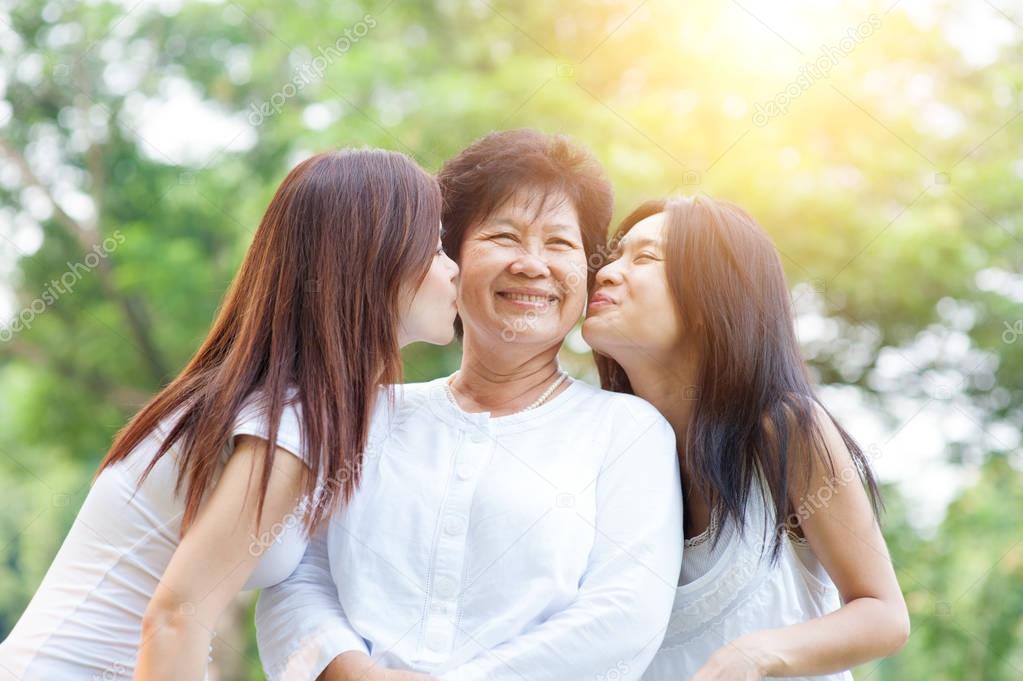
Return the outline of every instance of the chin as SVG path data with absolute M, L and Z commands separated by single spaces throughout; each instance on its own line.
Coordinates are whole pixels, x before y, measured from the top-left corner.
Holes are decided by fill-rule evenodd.
M 506 343 L 528 345 L 549 345 L 562 342 L 567 333 L 561 334 L 554 330 L 550 331 L 538 329 L 529 329 L 518 331 L 508 327 L 500 333 L 501 340 Z
M 605 329 L 601 328 L 601 322 L 592 318 L 587 318 L 583 323 L 581 329 L 583 340 L 594 350 L 606 355 L 605 350 L 611 346 L 609 334 Z
M 439 331 L 428 341 L 433 344 L 442 346 L 450 344 L 454 340 L 455 334 L 453 325 L 441 331 Z
M 585 339 L 586 339 L 589 344 L 589 335 L 599 336 L 602 335 L 601 324 L 601 320 L 593 316 L 587 316 L 583 321 L 581 328 Z

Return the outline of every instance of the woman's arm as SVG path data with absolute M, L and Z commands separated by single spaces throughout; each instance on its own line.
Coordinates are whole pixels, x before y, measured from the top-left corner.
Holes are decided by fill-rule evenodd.
M 648 665 L 664 637 L 680 572 L 682 548 L 682 498 L 674 434 L 669 424 L 651 407 L 643 423 L 626 430 L 620 447 L 613 447 L 596 482 L 596 524 L 579 516 L 579 531 L 594 533 L 594 544 L 574 602 L 525 633 L 482 653 L 460 667 L 438 675 L 444 681 L 571 681 L 627 675 L 636 679 Z
M 261 592 L 255 612 L 258 651 L 268 681 L 309 681 L 315 678 L 325 681 L 373 680 L 374 671 L 366 643 L 351 625 L 341 605 L 329 566 L 327 546 L 327 528 L 326 524 L 312 538 L 299 566 L 286 580 Z
M 375 662 L 365 653 L 352 651 L 344 653 L 333 659 L 321 675 L 317 677 L 317 681 L 436 681 L 435 677 L 416 672 L 388 669 L 376 666 Z
M 365 641 L 354 629 L 342 608 L 329 566 L 327 543 L 328 526 L 324 525 L 312 538 L 298 567 L 287 579 L 261 592 L 255 612 L 258 652 L 268 681 L 424 681 L 429 681 L 430 677 L 422 674 L 392 670 L 377 666 L 371 658 Z
M 257 525 L 256 509 L 267 441 L 251 436 L 240 436 L 220 478 L 175 551 L 144 614 L 140 649 L 134 681 L 200 681 L 204 677 L 213 628 L 223 611 L 240 590 L 260 560 L 259 552 L 250 551 L 252 538 L 260 535 L 260 530 L 286 518 L 297 507 L 308 470 L 304 462 L 284 449 L 276 449 L 261 520 Z
M 837 672 L 896 652 L 905 644 L 910 632 L 910 621 L 885 542 L 850 453 L 828 415 L 819 408 L 817 416 L 834 468 L 833 473 L 815 459 L 806 496 L 791 500 L 796 508 L 825 489 L 830 495 L 826 505 L 815 504 L 800 516 L 800 524 L 812 550 L 838 588 L 844 606 L 824 616 L 786 627 L 759 631 L 740 637 L 718 651 L 694 677 L 693 681 L 728 679 L 758 680 L 763 677 L 811 676 Z M 807 461 L 811 455 L 801 453 Z

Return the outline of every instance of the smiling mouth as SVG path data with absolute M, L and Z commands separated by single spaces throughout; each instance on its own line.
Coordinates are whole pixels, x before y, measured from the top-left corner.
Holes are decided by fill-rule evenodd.
M 504 292 L 498 292 L 497 295 L 507 300 L 515 302 L 538 305 L 549 304 L 557 301 L 557 297 L 550 295 L 542 295 Z

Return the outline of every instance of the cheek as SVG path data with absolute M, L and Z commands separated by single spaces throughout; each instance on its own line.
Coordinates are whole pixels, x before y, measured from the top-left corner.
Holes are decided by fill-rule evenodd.
M 434 290 L 441 291 L 446 291 L 450 285 L 451 277 L 451 272 L 442 259 L 437 258 L 431 270 L 431 277 Z
M 487 264 L 480 259 L 475 258 L 467 248 L 461 262 L 456 296 L 459 313 L 464 319 L 480 319 L 491 314 L 493 304 L 490 300 L 490 286 L 493 279 L 493 271 L 487 268 Z
M 440 269 L 435 262 L 430 268 L 415 293 L 415 299 L 418 304 L 427 306 L 431 304 L 435 295 L 442 288 L 442 282 Z
M 675 307 L 672 299 L 670 293 L 665 286 L 652 287 L 650 294 L 653 304 L 656 308 L 658 314 L 664 319 L 666 323 L 670 320 L 674 322 L 675 316 Z
M 659 277 L 649 275 L 654 273 L 644 273 L 640 276 L 633 276 L 630 287 L 628 313 L 628 323 L 631 328 L 642 329 L 642 335 L 651 341 L 660 342 L 673 337 L 677 331 L 676 314 L 667 284 Z
M 458 284 L 458 291 L 459 297 L 471 298 L 479 296 L 477 292 L 481 285 L 483 278 L 483 271 L 479 266 L 479 262 L 471 259 L 471 255 L 469 259 L 463 258 L 460 264 L 460 268 Z
M 459 283 L 460 295 L 467 297 L 480 297 L 490 285 L 496 275 L 502 271 L 503 267 L 499 259 L 491 249 L 477 245 L 467 245 L 461 252 L 459 266 Z
M 580 253 L 566 258 L 558 264 L 558 283 L 563 289 L 566 301 L 583 303 L 587 298 L 587 273 L 585 255 Z

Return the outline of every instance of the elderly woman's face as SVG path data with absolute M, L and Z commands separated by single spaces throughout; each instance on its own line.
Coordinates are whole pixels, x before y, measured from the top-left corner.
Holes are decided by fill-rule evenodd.
M 560 343 L 581 316 L 586 296 L 586 260 L 577 211 L 569 198 L 559 194 L 550 194 L 540 211 L 541 194 L 521 191 L 468 231 L 461 247 L 458 307 L 465 333 L 485 342 L 519 343 L 546 346 Z

